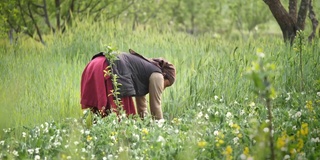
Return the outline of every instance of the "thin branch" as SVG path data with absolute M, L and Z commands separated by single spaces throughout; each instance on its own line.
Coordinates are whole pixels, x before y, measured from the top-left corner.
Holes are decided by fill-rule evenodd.
M 28 27 L 28 26 L 25 19 L 23 12 L 24 11 L 22 6 L 21 5 L 21 0 L 18 0 L 18 7 L 20 10 L 20 14 L 22 15 L 20 15 L 22 19 L 24 26 L 25 27 L 27 28 L 26 33 L 28 35 L 31 37 L 32 37 L 32 35 L 29 31 L 27 27 Z
M 43 6 L 44 16 L 43 16 L 45 20 L 45 22 L 49 28 L 54 32 L 52 33 L 55 33 L 55 29 L 54 28 L 51 24 L 49 18 L 47 10 L 47 7 L 46 0 L 43 0 Z
M 39 28 L 35 20 L 31 11 L 30 4 L 30 2 L 27 6 L 29 13 L 31 19 L 36 29 L 38 35 L 41 43 L 44 44 L 46 43 L 44 42 Z

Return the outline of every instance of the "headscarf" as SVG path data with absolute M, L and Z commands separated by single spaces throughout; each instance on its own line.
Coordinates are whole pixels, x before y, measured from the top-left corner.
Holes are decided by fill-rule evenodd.
M 138 56 L 143 59 L 155 65 L 161 69 L 162 73 L 164 76 L 164 78 L 168 79 L 170 83 L 170 87 L 175 81 L 176 71 L 174 65 L 163 58 L 152 58 L 148 59 L 139 54 L 131 49 L 129 49 L 129 52 L 134 55 Z

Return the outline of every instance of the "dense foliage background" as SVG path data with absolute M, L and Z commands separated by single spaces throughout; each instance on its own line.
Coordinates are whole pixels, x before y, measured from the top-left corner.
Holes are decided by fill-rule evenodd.
M 45 0 L 5 0 L 0 3 L 1 21 L 0 23 L 2 36 L 6 37 L 12 42 L 17 38 L 21 37 L 21 34 L 29 36 L 45 44 L 46 40 L 43 36 L 52 33 L 63 33 L 72 28 L 77 27 L 74 19 L 85 19 L 89 17 L 97 22 L 101 21 L 106 22 L 120 22 L 134 30 L 138 27 L 149 27 L 161 30 L 168 28 L 175 31 L 186 32 L 194 35 L 203 34 L 209 34 L 212 36 L 223 36 L 224 38 L 241 39 L 245 39 L 251 36 L 263 35 L 277 34 L 279 30 L 271 13 L 268 6 L 262 0 L 258 1 L 254 0 L 240 1 L 225 0 L 221 1 L 203 1 L 197 0 L 193 1 L 181 0 L 153 0 L 149 1 L 137 0 L 115 0 L 109 1 L 92 0 L 88 1 L 60 0 L 49 1 Z M 312 1 L 316 17 L 320 9 L 320 1 Z M 311 27 L 311 22 L 308 18 L 305 29 L 310 33 Z M 286 9 L 289 5 L 289 0 L 281 1 Z M 300 1 L 298 1 L 296 8 L 299 8 Z

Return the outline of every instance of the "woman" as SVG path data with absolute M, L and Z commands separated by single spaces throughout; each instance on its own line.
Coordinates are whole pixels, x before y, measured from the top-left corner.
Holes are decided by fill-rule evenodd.
M 174 66 L 163 58 L 157 58 L 147 59 L 129 48 L 129 53 L 121 53 L 117 55 L 117 59 L 113 62 L 112 69 L 112 74 L 117 75 L 117 84 L 121 84 L 119 87 L 119 96 L 121 99 L 123 108 L 127 114 L 136 114 L 136 113 L 132 97 L 135 97 L 136 101 L 137 109 L 139 115 L 142 119 L 147 113 L 147 106 L 146 95 L 149 94 L 150 110 L 153 117 L 158 120 L 163 118 L 161 103 L 161 95 L 165 88 L 171 86 L 175 81 L 175 76 L 176 74 Z M 114 102 L 114 97 L 111 92 L 114 88 L 110 75 L 104 76 L 104 71 L 109 64 L 109 60 L 105 58 L 104 52 L 93 56 L 93 58 L 87 65 L 83 72 L 81 82 L 81 101 L 82 109 L 90 108 L 94 112 L 100 111 L 103 116 L 107 115 L 108 111 L 117 110 L 117 106 Z

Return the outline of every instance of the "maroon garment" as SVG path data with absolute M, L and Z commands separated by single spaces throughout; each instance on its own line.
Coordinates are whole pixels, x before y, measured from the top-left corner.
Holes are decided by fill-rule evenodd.
M 99 56 L 90 61 L 85 68 L 82 74 L 81 85 L 81 102 L 82 109 L 88 109 L 86 108 L 97 109 L 104 113 L 108 110 L 116 111 L 116 105 L 113 100 L 114 98 L 110 91 L 114 89 L 112 83 L 110 76 L 104 76 L 104 70 L 107 66 L 106 59 L 104 56 Z M 132 97 L 122 97 L 121 100 L 123 105 L 123 109 L 126 111 L 127 115 L 132 114 L 136 114 L 136 112 Z

